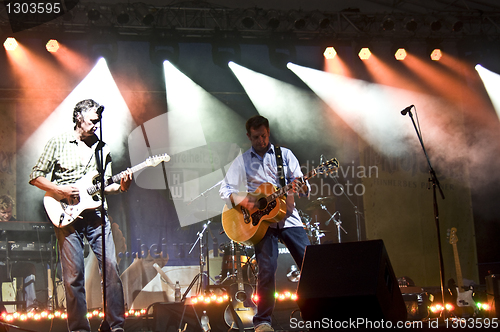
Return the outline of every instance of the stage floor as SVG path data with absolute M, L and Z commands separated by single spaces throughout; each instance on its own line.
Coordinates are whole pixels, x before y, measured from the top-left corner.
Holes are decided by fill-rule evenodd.
M 410 325 L 403 328 L 397 328 L 395 324 L 383 320 L 371 322 L 372 326 L 362 325 L 350 325 L 344 328 L 332 324 L 325 328 L 325 324 L 311 328 L 301 320 L 298 305 L 293 301 L 277 302 L 273 318 L 273 328 L 278 332 L 313 331 L 319 331 L 323 332 L 348 330 L 373 331 L 400 330 L 400 329 L 416 331 L 491 331 L 498 330 L 498 318 L 492 319 L 482 318 L 466 319 L 462 322 L 450 320 L 446 322 L 436 318 L 423 321 L 413 321 Z M 125 332 L 197 332 L 202 331 L 199 320 L 204 310 L 208 314 L 212 332 L 231 331 L 224 318 L 224 313 L 227 307 L 228 303 L 185 305 L 181 303 L 156 303 L 150 306 L 148 313 L 137 317 L 127 317 L 125 327 Z M 16 320 L 9 322 L 10 326 L 5 331 L 0 324 L 0 332 L 8 331 L 47 332 L 67 332 L 66 320 L 61 318 L 55 318 L 51 320 L 43 319 L 38 321 L 30 320 L 24 321 Z M 102 320 L 98 318 L 90 318 L 92 332 L 98 331 Z M 250 327 L 244 331 L 254 331 Z M 485 324 L 488 319 L 488 326 Z M 238 331 L 238 329 L 231 330 Z

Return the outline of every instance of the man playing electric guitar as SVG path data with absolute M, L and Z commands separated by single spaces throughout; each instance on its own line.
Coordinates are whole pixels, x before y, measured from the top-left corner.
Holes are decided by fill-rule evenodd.
M 240 188 L 245 187 L 245 191 L 251 193 L 255 191 L 263 184 L 267 183 L 280 188 L 285 184 L 293 183 L 292 191 L 304 196 L 308 195 L 310 185 L 299 180 L 303 176 L 298 160 L 289 149 L 283 148 L 277 154 L 277 148 L 269 142 L 270 132 L 268 119 L 258 115 L 249 119 L 246 124 L 247 136 L 253 146 L 241 156 L 235 160 L 228 171 L 220 189 L 221 198 L 225 201 L 227 207 L 240 206 L 251 212 L 260 204 L 256 196 L 248 195 L 243 196 L 238 194 Z M 294 202 L 294 196 L 291 191 L 286 197 L 283 207 L 282 219 L 270 224 L 259 243 L 254 244 L 258 270 L 257 295 L 259 299 L 257 306 L 257 313 L 252 320 L 256 332 L 273 331 L 271 318 L 275 304 L 275 275 L 277 268 L 279 238 L 288 248 L 297 265 L 301 267 L 306 245 L 310 243 Z M 277 156 L 281 156 L 282 169 L 279 166 Z M 285 178 L 280 183 L 280 173 Z
M 30 183 L 69 204 L 75 204 L 79 201 L 80 193 L 78 187 L 73 184 L 87 174 L 96 170 L 101 163 L 95 160 L 102 158 L 106 177 L 110 177 L 112 173 L 111 166 L 111 158 L 108 146 L 100 141 L 95 132 L 99 126 L 102 112 L 104 108 L 90 98 L 77 103 L 73 111 L 73 120 L 75 124 L 73 130 L 56 136 L 48 141 L 30 176 Z M 63 227 L 55 227 L 62 269 L 63 280 L 65 288 L 67 309 L 67 322 L 69 331 L 90 332 L 90 325 L 87 316 L 87 309 L 84 276 L 84 248 L 83 237 L 86 237 L 98 260 L 100 269 L 103 265 L 102 244 L 101 209 L 97 208 L 84 211 L 70 224 Z M 122 285 L 119 275 L 110 223 L 106 214 L 105 221 L 106 291 L 107 307 L 106 318 L 112 332 L 122 332 L 125 320 L 125 309 Z M 105 194 L 113 194 L 127 191 L 131 184 L 132 174 L 129 170 L 122 173 L 120 183 L 112 183 L 104 188 Z M 95 151 L 102 150 L 102 154 Z

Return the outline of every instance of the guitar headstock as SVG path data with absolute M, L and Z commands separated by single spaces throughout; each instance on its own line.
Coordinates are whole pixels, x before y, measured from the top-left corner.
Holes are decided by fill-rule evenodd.
M 449 242 L 451 245 L 456 244 L 458 242 L 458 238 L 456 234 L 457 232 L 457 228 L 453 227 L 450 229 Z
M 332 159 L 326 161 L 319 165 L 317 169 L 319 174 L 325 174 L 337 171 L 339 166 L 339 163 L 337 159 L 336 158 L 332 158 Z
M 163 162 L 167 162 L 170 160 L 170 156 L 169 155 L 165 153 L 165 154 L 148 157 L 145 162 L 147 166 L 151 166 L 154 167 L 158 165 L 159 163 Z

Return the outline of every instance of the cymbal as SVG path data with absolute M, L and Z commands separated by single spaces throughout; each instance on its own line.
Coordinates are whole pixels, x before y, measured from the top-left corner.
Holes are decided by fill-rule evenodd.
M 328 197 L 320 197 L 314 200 L 310 201 L 310 202 L 305 209 L 306 210 L 308 211 L 313 210 L 320 206 L 320 204 L 327 204 L 334 201 L 334 197 L 330 196 Z
M 207 210 L 209 211 L 200 210 L 202 211 L 197 211 L 193 213 L 193 216 L 200 220 L 205 220 L 214 216 L 221 214 L 221 212 L 219 211 Z

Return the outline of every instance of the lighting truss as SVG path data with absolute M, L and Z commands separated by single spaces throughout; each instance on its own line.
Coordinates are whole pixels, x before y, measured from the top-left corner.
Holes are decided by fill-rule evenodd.
M 92 3 L 92 9 L 99 12 L 99 17 L 89 18 L 89 5 L 81 3 L 63 16 L 31 29 L 32 32 L 51 31 L 67 34 L 80 35 L 83 39 L 88 32 L 111 33 L 122 39 L 135 38 L 143 40 L 159 30 L 165 30 L 179 38 L 211 38 L 215 36 L 226 38 L 237 37 L 241 40 L 253 40 L 275 38 L 288 38 L 297 41 L 317 41 L 350 40 L 357 38 L 402 38 L 423 39 L 433 37 L 444 39 L 457 39 L 474 36 L 500 38 L 500 11 L 484 12 L 473 11 L 437 12 L 431 15 L 427 14 L 396 12 L 390 14 L 394 29 L 384 29 L 383 21 L 387 19 L 388 13 L 364 13 L 354 10 L 350 11 L 328 12 L 293 10 L 267 10 L 252 8 L 229 8 L 203 3 L 191 6 L 187 4 L 156 6 L 139 3 Z M 7 15 L 0 11 L 0 28 L 6 32 L 9 24 Z M 433 32 L 431 25 L 437 18 L 442 25 L 441 29 Z M 415 23 L 412 29 L 408 29 L 406 25 L 410 16 Z M 128 20 L 124 20 L 124 14 L 128 15 Z

